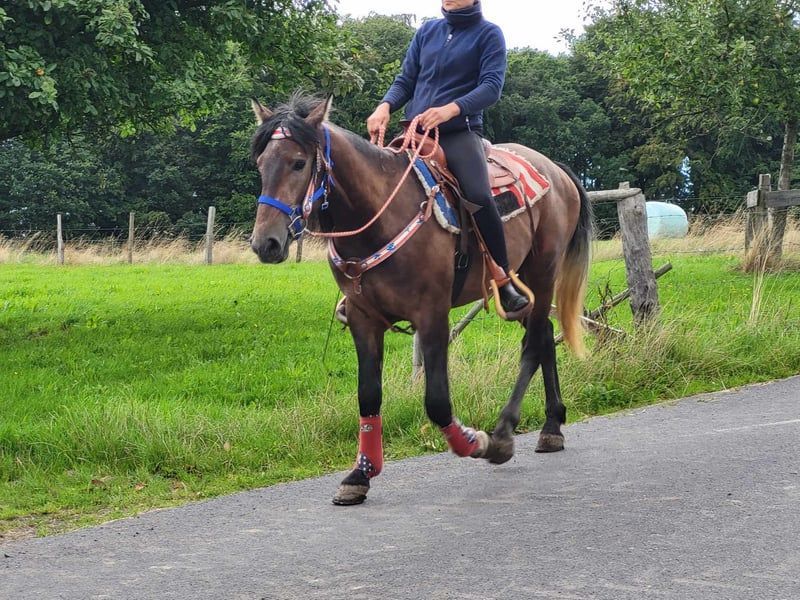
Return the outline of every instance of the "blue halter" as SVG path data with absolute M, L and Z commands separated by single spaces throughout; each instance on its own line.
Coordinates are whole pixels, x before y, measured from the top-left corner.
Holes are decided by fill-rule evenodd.
M 327 127 L 323 126 L 325 140 L 323 152 L 324 174 L 318 187 L 306 197 L 301 205 L 291 206 L 274 197 L 262 195 L 258 198 L 258 203 L 270 206 L 277 209 L 286 215 L 290 221 L 288 228 L 290 234 L 295 241 L 301 237 L 305 228 L 305 220 L 313 209 L 315 203 L 324 198 L 326 199 L 320 209 L 325 210 L 328 205 L 327 198 L 329 191 L 335 184 L 331 174 L 333 163 L 331 156 L 331 142 L 330 131 Z M 291 137 L 287 129 L 282 127 L 277 130 L 274 139 L 285 139 Z M 312 179 L 316 174 L 312 174 Z
M 291 207 L 282 202 L 278 199 L 270 196 L 262 195 L 258 198 L 258 203 L 270 206 L 279 210 L 289 217 L 290 222 L 288 227 L 293 240 L 297 240 L 302 236 L 305 226 L 302 216 L 302 211 L 299 206 Z

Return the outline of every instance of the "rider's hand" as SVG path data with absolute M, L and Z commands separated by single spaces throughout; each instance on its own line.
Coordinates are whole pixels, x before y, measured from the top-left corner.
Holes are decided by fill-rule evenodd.
M 431 129 L 444 123 L 461 114 L 461 109 L 455 102 L 444 106 L 431 108 L 427 110 L 420 115 L 420 125 L 423 130 Z
M 368 118 L 366 123 L 368 131 L 371 137 L 376 138 L 380 135 L 381 131 L 385 131 L 389 123 L 391 114 L 390 105 L 386 102 L 382 102 Z

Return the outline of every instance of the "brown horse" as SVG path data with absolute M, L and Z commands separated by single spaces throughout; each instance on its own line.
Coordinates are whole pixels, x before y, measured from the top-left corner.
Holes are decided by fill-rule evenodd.
M 305 203 L 309 231 L 342 232 L 361 228 L 377 215 L 407 169 L 409 159 L 372 145 L 357 135 L 326 122 L 331 103 L 298 97 L 274 112 L 253 101 L 259 127 L 252 140 L 252 154 L 260 171 L 262 191 L 251 241 L 252 248 L 263 263 L 280 263 L 287 258 L 290 244 L 306 225 L 301 208 Z M 492 435 L 466 430 L 482 438 L 481 452 L 471 455 L 502 464 L 513 456 L 513 432 L 520 419 L 520 406 L 531 379 L 541 364 L 545 387 L 546 420 L 539 438 L 537 452 L 555 452 L 565 447 L 561 427 L 566 420 L 566 409 L 560 396 L 553 327 L 550 318 L 552 299 L 557 296 L 557 314 L 568 345 L 579 354 L 583 351 L 582 313 L 590 257 L 591 215 L 589 200 L 579 181 L 567 168 L 524 146 L 504 145 L 532 163 L 551 182 L 551 191 L 534 205 L 530 218 L 522 214 L 504 224 L 511 267 L 536 296 L 532 312 L 525 318 L 520 371 L 510 399 L 501 412 Z M 357 278 L 358 272 L 345 272 L 331 260 L 331 271 L 348 300 L 347 315 L 358 358 L 358 401 L 362 419 L 361 435 L 378 435 L 377 445 L 372 448 L 371 462 L 382 463 L 379 416 L 382 399 L 382 370 L 385 333 L 394 322 L 409 321 L 418 333 L 423 352 L 426 381 L 425 406 L 429 418 L 442 428 L 453 421 L 447 371 L 450 309 L 482 298 L 484 272 L 480 265 L 470 269 L 462 290 L 453 301 L 455 237 L 430 220 L 424 222 L 406 244 L 379 266 Z M 368 257 L 394 239 L 421 211 L 427 197 L 414 174 L 401 185 L 396 199 L 380 218 L 358 235 L 334 239 L 333 246 L 340 257 Z M 354 504 L 364 501 L 371 477 L 380 472 L 380 464 L 374 465 L 359 454 L 355 468 L 343 481 L 333 501 L 337 504 Z M 471 241 L 471 255 L 478 256 L 477 246 Z

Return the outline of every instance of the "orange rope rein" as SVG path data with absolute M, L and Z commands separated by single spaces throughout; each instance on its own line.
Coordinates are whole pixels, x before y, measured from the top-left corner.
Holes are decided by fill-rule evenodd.
M 402 145 L 399 149 L 388 148 L 392 153 L 399 154 L 410 150 L 414 153 L 405 171 L 393 191 L 380 210 L 375 214 L 373 218 L 359 229 L 349 231 L 328 233 L 307 231 L 310 236 L 329 239 L 336 238 L 351 237 L 362 233 L 375 223 L 385 212 L 396 197 L 414 167 L 415 163 L 418 158 L 426 159 L 431 158 L 439 147 L 439 133 L 438 128 L 433 128 L 433 138 L 434 144 L 430 153 L 426 155 L 422 154 L 424 142 L 430 135 L 431 129 L 424 130 L 422 139 L 418 142 L 414 134 L 417 128 L 420 119 L 418 115 L 411 123 L 406 131 Z M 384 143 L 385 129 L 381 129 L 378 136 L 371 136 L 371 143 L 376 144 L 381 148 L 386 150 Z

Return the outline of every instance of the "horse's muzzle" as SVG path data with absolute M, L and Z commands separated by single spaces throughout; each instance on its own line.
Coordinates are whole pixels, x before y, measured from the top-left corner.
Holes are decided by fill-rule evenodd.
M 273 264 L 284 262 L 288 257 L 289 244 L 291 240 L 287 237 L 285 243 L 281 244 L 280 240 L 274 237 L 268 237 L 262 241 L 251 239 L 251 248 L 257 255 L 262 263 Z

